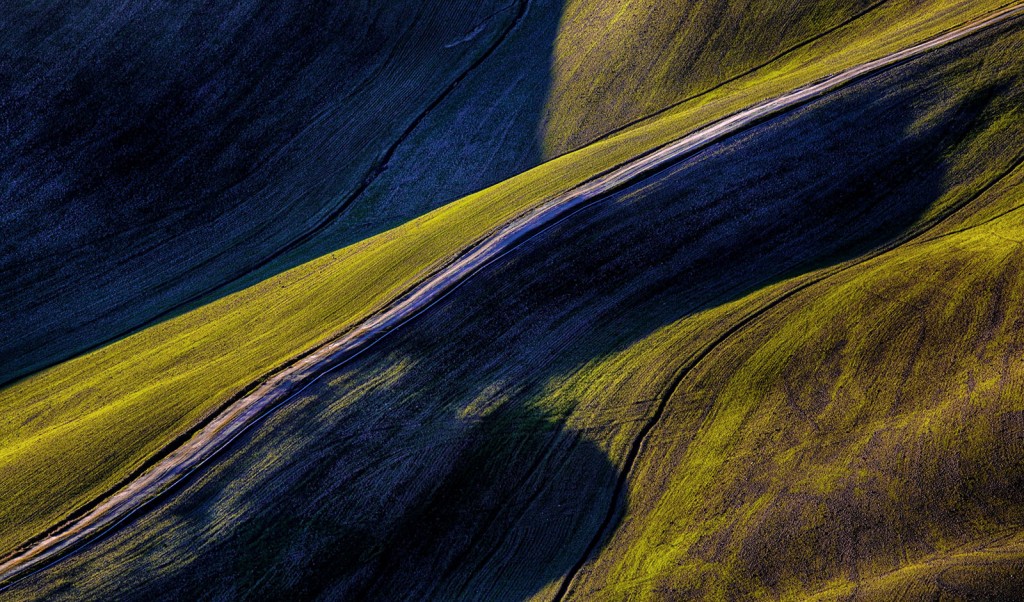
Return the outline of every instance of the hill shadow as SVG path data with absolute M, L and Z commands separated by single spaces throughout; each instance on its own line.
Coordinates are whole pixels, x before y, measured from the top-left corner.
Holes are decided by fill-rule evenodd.
M 13 11 L 11 28 L 0 41 L 9 54 L 0 63 L 0 106 L 7 108 L 11 144 L 0 151 L 0 175 L 7 181 L 0 245 L 0 318 L 7 332 L 0 344 L 0 386 L 184 313 L 311 260 L 393 228 L 413 218 L 542 163 L 543 118 L 549 102 L 555 40 L 564 14 L 563 0 L 511 0 L 506 3 L 449 11 L 468 21 L 448 32 L 419 5 L 390 2 L 369 4 L 357 11 L 328 0 L 289 10 L 263 2 L 137 7 L 124 11 L 105 1 L 83 8 L 40 1 Z M 384 94 L 417 80 L 402 70 L 405 81 L 395 84 L 385 77 L 402 50 L 389 41 L 408 38 L 419 63 L 460 61 L 447 53 L 479 45 L 415 115 L 396 113 Z M 419 24 L 426 32 L 403 30 L 410 23 Z M 405 96 L 423 94 L 414 85 Z
M 459 417 L 457 404 L 439 404 L 434 396 L 446 385 L 414 391 L 388 386 L 351 391 L 352 379 L 372 382 L 379 378 L 367 369 L 381 362 L 408 375 L 419 369 L 400 353 L 386 351 L 367 364 L 361 360 L 242 440 L 223 464 L 150 514 L 136 518 L 115 538 L 101 541 L 45 573 L 19 584 L 51 599 L 113 596 L 125 600 L 217 599 L 368 600 L 473 598 L 482 600 L 526 598 L 560 576 L 582 550 L 598 519 L 587 510 L 600 502 L 618 474 L 602 450 L 583 435 L 534 406 L 497 403 L 482 415 Z M 506 577 L 496 580 L 487 572 L 495 558 L 506 567 Z M 117 579 L 100 578 L 95 561 L 116 569 Z M 290 457 L 281 452 L 300 448 L 307 451 Z
M 418 359 L 417 368 L 388 386 L 392 390 L 427 391 L 427 399 L 473 400 L 498 390 L 511 404 L 541 402 L 576 408 L 604 448 L 613 437 L 638 437 L 656 405 L 614 394 L 597 401 L 572 394 L 550 397 L 552 388 L 591 364 L 627 348 L 657 330 L 704 309 L 723 304 L 773 282 L 857 257 L 902 236 L 947 190 L 949 156 L 991 120 L 990 105 L 1008 86 L 997 82 L 953 100 L 926 95 L 927 81 L 880 93 L 876 82 L 857 85 L 837 98 L 819 102 L 736 138 L 731 144 L 675 166 L 552 229 L 451 296 L 388 345 Z M 402 598 L 409 584 L 441 580 L 461 597 L 487 599 L 505 582 L 520 579 L 532 585 L 519 591 L 534 593 L 549 585 L 551 570 L 534 570 L 529 553 L 507 564 L 499 551 L 480 557 L 463 552 L 477 562 L 435 573 L 420 566 L 432 555 L 445 552 L 462 531 L 442 537 L 410 537 L 416 544 L 393 542 L 384 554 L 401 561 L 382 562 L 374 570 L 371 589 Z M 594 525 L 581 556 L 564 555 L 563 575 L 607 544 L 624 515 L 628 502 L 627 474 L 615 474 L 617 487 L 601 486 L 596 499 L 587 477 L 569 478 L 581 489 L 558 504 L 529 506 L 508 495 L 492 497 L 492 484 L 504 482 L 499 473 L 472 482 L 476 512 L 529 517 L 525 522 L 539 526 L 556 525 L 565 506 L 589 515 Z M 513 538 L 535 544 L 540 541 L 510 527 Z M 426 520 L 435 506 L 427 504 L 410 524 Z M 579 538 L 558 543 L 566 547 L 579 546 Z M 559 483 L 561 475 L 551 470 L 547 480 Z M 566 463 L 588 465 L 584 457 Z
M 413 217 L 536 165 L 541 157 L 535 129 L 543 109 L 550 51 L 561 8 L 560 0 L 517 0 L 439 9 L 413 3 L 375 2 L 356 10 L 336 1 L 289 8 L 263 2 L 120 8 L 104 1 L 84 7 L 41 2 L 17 10 L 0 44 L 9 51 L 0 62 L 0 106 L 5 106 L 10 143 L 0 153 L 0 175 L 5 183 L 0 242 L 0 318 L 6 330 L 0 345 L 0 386 L 183 313 L 307 261 L 389 229 Z M 445 77 L 436 62 L 460 67 Z
M 630 399 L 628 391 L 597 396 L 555 389 L 583 368 L 627 348 L 661 328 L 785 278 L 861 255 L 905 234 L 955 183 L 986 176 L 952 169 L 955 154 L 988 142 L 976 134 L 1012 104 L 1001 97 L 1015 83 L 1007 78 L 970 91 L 948 85 L 950 49 L 874 77 L 752 129 L 621 192 L 543 233 L 392 335 L 245 438 L 202 481 L 128 528 L 116 545 L 104 544 L 63 566 L 64 583 L 92 584 L 122 598 L 164 598 L 190 591 L 205 596 L 521 599 L 550 587 L 608 543 L 626 510 L 629 475 L 607 456 L 609 441 L 635 440 L 654 413 L 655 400 Z M 97 562 L 116 567 L 119 579 L 96 585 Z M 166 542 L 175 542 L 176 557 L 165 561 Z

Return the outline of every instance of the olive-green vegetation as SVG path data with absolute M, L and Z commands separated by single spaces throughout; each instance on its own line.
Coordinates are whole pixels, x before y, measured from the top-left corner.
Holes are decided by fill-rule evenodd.
M 565 594 L 577 599 L 873 598 L 992 595 L 1020 586 L 1024 414 L 1021 372 L 1024 230 L 1023 30 L 1014 22 L 860 82 L 735 137 L 613 196 L 540 236 L 273 416 L 187 489 L 105 541 L 20 585 L 11 595 L 80 598 L 250 597 L 254 598 L 517 599 Z M 558 184 L 531 173 L 412 222 L 408 226 L 285 275 L 311 299 L 334 268 L 389 267 L 386 258 L 413 243 L 439 255 L 452 237 L 437 222 L 486 229 L 472 208 L 511 212 L 519 194 Z M 225 300 L 222 321 L 281 293 L 270 281 Z M 369 284 L 348 306 L 315 318 L 344 321 L 378 299 Z M 253 330 L 259 319 L 305 328 L 296 315 L 266 304 L 263 317 L 235 325 Z M 571 155 L 537 170 L 555 177 L 574 168 Z M 432 259 L 412 250 L 402 259 L 420 270 Z M 301 313 L 325 312 L 329 301 L 317 300 Z M 606 145 L 579 154 L 599 158 Z
M 834 43 L 829 36 L 801 50 L 799 57 L 791 58 L 622 133 L 552 161 L 381 234 L 326 255 L 104 347 L 31 376 L 0 391 L 0 489 L 7 492 L 0 510 L 0 550 L 7 551 L 94 498 L 145 462 L 147 458 L 236 393 L 298 353 L 328 339 L 384 303 L 440 263 L 515 214 L 606 169 L 750 103 L 912 43 L 992 9 L 1001 3 L 936 1 L 906 7 L 908 19 L 898 25 L 891 16 L 853 34 L 841 28 Z
M 881 255 L 827 268 L 757 291 L 736 307 L 711 310 L 709 319 L 725 309 L 737 317 L 781 299 L 744 328 L 713 347 L 670 391 L 665 414 L 650 433 L 630 478 L 629 512 L 597 558 L 586 566 L 571 591 L 583 599 L 801 597 L 821 591 L 823 599 L 972 599 L 1020 590 L 1023 558 L 1013 542 L 1021 530 L 1024 475 L 1022 382 L 1020 378 L 1022 274 L 1024 179 L 1020 102 L 1020 33 L 952 66 L 925 96 L 944 99 L 923 114 L 923 121 L 965 117 L 965 106 L 948 111 L 967 90 L 988 88 L 997 96 L 983 109 L 971 144 L 946 155 L 939 195 L 908 232 L 917 238 Z M 711 332 L 682 324 L 665 331 L 666 344 L 704 351 Z M 906 193 L 890 196 L 895 207 L 907 200 Z M 646 370 L 633 358 L 629 370 Z
M 885 3 L 874 0 L 787 1 L 770 3 L 743 1 L 721 2 L 665 2 L 650 0 L 617 3 L 573 0 L 566 3 L 555 50 L 545 136 L 546 151 L 556 154 L 574 148 L 603 134 L 610 127 L 621 126 L 678 101 L 698 94 L 776 58 L 817 37 L 841 27 L 858 28 L 854 22 Z
M 675 3 L 657 20 L 648 20 L 646 3 L 564 3 L 560 0 L 423 4 L 415 2 L 322 3 L 285 9 L 268 2 L 172 5 L 118 10 L 108 1 L 84 5 L 38 0 L 18 7 L 9 18 L 19 25 L 0 41 L 14 69 L 10 94 L 0 99 L 8 109 L 11 141 L 2 151 L 8 181 L 0 292 L 6 307 L 6 335 L 0 343 L 0 383 L 41 369 L 145 325 L 393 227 L 455 199 L 505 179 L 697 91 L 704 90 L 835 29 L 849 30 L 866 7 L 860 0 L 758 5 L 696 3 L 695 15 L 680 15 L 690 3 Z M 634 46 L 608 32 L 643 35 L 646 43 Z M 710 35 L 709 15 L 729 15 Z M 891 14 L 905 14 L 911 7 L 898 5 Z M 692 22 L 684 31 L 675 26 L 682 19 Z
M 617 2 L 568 1 L 555 44 L 550 95 L 545 113 L 544 148 L 549 155 L 560 154 L 600 137 L 611 128 L 625 126 L 644 116 L 656 114 L 688 100 L 699 99 L 691 108 L 709 102 L 748 102 L 747 96 L 737 93 L 751 83 L 779 77 L 816 61 L 826 71 L 847 64 L 844 53 L 874 53 L 882 46 L 897 50 L 904 41 L 890 35 L 897 30 L 913 37 L 922 30 L 948 26 L 952 15 L 980 14 L 1001 3 L 921 2 L 910 0 L 786 0 L 774 2 L 731 1 L 671 2 L 648 0 Z M 781 80 L 759 93 L 771 95 L 801 79 Z
M 853 268 L 796 296 L 714 351 L 672 396 L 667 416 L 652 435 L 648 447 L 659 451 L 643 458 L 633 477 L 638 483 L 660 482 L 663 488 L 633 492 L 629 519 L 577 586 L 582 596 L 756 596 L 799 597 L 825 588 L 845 600 L 860 581 L 873 584 L 893 570 L 910 564 L 914 588 L 937 595 L 945 587 L 939 579 L 966 549 L 995 536 L 1019 533 L 1022 517 L 1021 381 L 1013 359 L 1020 351 L 1020 238 L 1024 224 L 1012 215 L 970 232 L 914 244 Z M 975 595 L 1020 585 L 1020 552 L 991 560 L 990 577 L 973 583 Z M 878 598 L 903 597 L 898 588 Z M 1007 199 L 1017 205 L 1024 201 L 1019 194 Z

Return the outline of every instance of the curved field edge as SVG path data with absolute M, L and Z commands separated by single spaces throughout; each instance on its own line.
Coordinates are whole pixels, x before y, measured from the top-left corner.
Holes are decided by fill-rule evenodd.
M 595 558 L 589 558 L 570 593 L 580 599 L 747 596 L 752 597 L 875 600 L 951 595 L 985 597 L 1018 590 L 1024 558 L 1019 542 L 1024 526 L 1019 502 L 1024 469 L 1022 385 L 1015 362 L 1024 344 L 1019 335 L 1024 263 L 1024 151 L 1010 139 L 999 147 L 1018 154 L 1005 169 L 980 175 L 970 186 L 954 188 L 935 208 L 941 219 L 906 242 L 881 253 L 770 286 L 726 307 L 713 309 L 699 327 L 684 321 L 638 345 L 634 359 L 599 369 L 593 380 L 625 371 L 650 370 L 669 349 L 690 348 L 713 337 L 723 311 L 743 327 L 715 345 L 682 382 L 673 384 L 665 415 L 654 427 L 628 483 L 628 517 Z M 994 132 L 1020 119 L 1016 111 L 992 126 Z M 999 72 L 988 64 L 976 75 L 979 82 Z M 981 156 L 957 158 L 960 165 L 983 162 Z
M 736 93 L 734 104 L 702 104 L 700 111 L 675 113 L 563 157 L 378 236 L 309 263 L 195 311 L 17 383 L 0 394 L 4 417 L 0 427 L 0 455 L 5 490 L 17 492 L 1 509 L 5 524 L 17 526 L 2 534 L 2 549 L 8 550 L 67 515 L 144 464 L 153 453 L 233 395 L 250 387 L 254 375 L 267 374 L 286 360 L 333 337 L 379 307 L 457 252 L 530 206 L 661 143 L 666 142 L 760 96 L 767 97 L 780 85 L 811 81 L 843 64 L 876 55 L 869 48 L 906 46 L 991 7 L 971 3 L 950 11 L 944 2 L 916 29 L 889 27 L 831 57 L 829 64 L 808 63 L 783 77 L 771 72 L 764 81 Z
M 1019 28 L 985 36 L 995 47 L 973 53 L 986 39 L 950 48 L 922 62 L 940 70 L 942 79 L 872 78 L 830 115 L 845 117 L 853 140 L 880 138 L 885 148 L 908 149 L 883 132 L 902 131 L 908 139 L 953 125 L 951 146 L 931 150 L 928 135 L 916 144 L 937 170 L 918 173 L 907 155 L 869 159 L 894 169 L 904 194 L 932 181 L 937 189 L 930 217 L 875 253 L 765 287 L 721 306 L 712 305 L 633 342 L 649 311 L 677 317 L 690 300 L 686 293 L 670 297 L 680 303 L 643 305 L 626 322 L 600 310 L 607 291 L 578 284 L 604 280 L 579 257 L 592 255 L 580 238 L 616 239 L 614 225 L 641 239 L 674 223 L 685 230 L 688 203 L 705 200 L 703 193 L 651 205 L 648 185 L 594 210 L 606 219 L 567 221 L 560 236 L 517 255 L 403 332 L 393 341 L 272 418 L 270 424 L 186 490 L 130 527 L 16 591 L 83 597 L 81 592 L 156 594 L 167 592 L 317 592 L 316 568 L 334 578 L 342 565 L 380 563 L 387 569 L 371 583 L 379 597 L 503 597 L 491 580 L 503 570 L 553 582 L 539 597 L 552 595 L 563 573 L 514 563 L 557 540 L 589 537 L 617 472 L 578 461 L 589 456 L 619 469 L 657 400 L 670 397 L 628 477 L 628 510 L 614 537 L 571 589 L 581 599 L 754 596 L 796 598 L 855 580 L 866 583 L 905 561 L 919 562 L 928 545 L 962 551 L 967 529 L 1004 530 L 995 520 L 927 521 L 941 538 L 900 539 L 899 554 L 863 552 L 856 574 L 828 542 L 851 538 L 845 527 L 888 512 L 787 514 L 828 493 L 829 481 L 850 478 L 841 445 L 874 429 L 883 439 L 913 444 L 915 431 L 899 431 L 906 413 L 888 417 L 885 400 L 899 398 L 900 373 L 911 356 L 901 335 L 881 358 L 869 350 L 887 345 L 887 324 L 905 328 L 963 313 L 984 322 L 1002 306 L 1012 321 L 1017 295 L 981 298 L 971 293 L 988 289 L 1020 227 L 1019 108 Z M 434 578 L 445 535 L 461 546 L 482 512 L 483 502 L 499 505 L 495 547 L 456 566 L 466 586 Z M 858 385 L 873 394 L 860 404 L 836 400 L 822 417 L 815 384 L 827 384 L 841 355 L 815 342 L 820 335 L 846 337 L 857 344 L 837 389 Z M 920 499 L 945 504 L 947 489 L 899 487 L 913 480 L 899 479 L 890 489 L 905 508 L 921 511 Z M 466 495 L 454 494 L 444 468 L 464 455 L 477 456 Z M 866 103 L 908 108 L 910 121 L 859 119 L 848 115 Z M 973 365 L 973 356 L 950 350 L 940 327 L 921 357 L 953 356 Z M 841 183 L 811 196 L 819 204 L 860 205 Z M 885 459 L 906 457 L 876 448 L 863 474 L 889 476 Z M 392 483 L 387 476 L 405 477 L 413 490 L 441 486 L 434 505 Z M 882 186 L 876 209 L 884 215 L 909 199 Z M 606 355 L 608 342 L 594 337 L 584 318 L 630 345 Z M 704 169 L 716 175 L 742 142 L 738 141 L 701 157 L 726 159 Z M 402 537 L 378 539 L 370 535 L 379 523 L 398 522 Z M 1008 450 L 973 436 L 959 449 Z M 943 301 L 976 303 L 971 312 L 944 312 Z M 914 389 L 900 402 L 926 406 L 934 400 Z M 806 231 L 768 209 L 767 223 Z M 629 242 L 618 242 L 611 252 L 632 265 Z M 640 277 L 629 269 L 610 285 L 614 291 Z M 790 131 L 794 121 L 783 119 L 758 129 Z M 684 272 L 680 289 L 709 276 Z M 750 132 L 755 148 L 790 148 L 788 144 L 757 144 L 761 134 Z M 584 312 L 573 311 L 580 297 L 598 301 Z M 350 547 L 328 537 L 351 530 Z M 424 596 L 399 596 L 395 588 L 417 588 Z M 690 372 L 677 384 L 671 377 L 680 364 Z M 950 454 L 922 454 L 947 467 Z M 569 340 L 543 341 L 552 327 Z M 913 534 L 913 521 L 886 532 Z M 882 415 L 858 423 L 860 408 Z M 857 181 L 842 167 L 835 168 L 841 182 Z M 966 327 L 963 342 L 986 330 Z M 991 378 L 978 378 L 978 392 L 991 387 Z M 898 72 L 921 73 L 915 61 Z M 688 191 L 694 171 L 679 179 Z M 1011 276 L 1002 290 L 1020 289 Z M 777 499 L 779 483 L 792 490 Z M 491 496 L 510 487 L 507 499 Z
M 1023 532 L 1019 505 L 1022 453 L 1019 443 L 1020 383 L 1007 361 L 1019 348 L 1020 265 L 1024 224 L 1017 212 L 942 239 L 911 244 L 855 267 L 824 289 L 802 291 L 717 350 L 673 397 L 670 415 L 654 434 L 630 492 L 631 521 L 587 569 L 576 593 L 587 599 L 618 598 L 655 599 L 667 592 L 685 596 L 722 596 L 726 591 L 796 600 L 814 592 L 816 582 L 843 599 L 871 599 L 893 581 L 893 569 L 925 591 L 936 586 L 934 566 L 949 568 L 971 562 L 960 553 L 979 539 Z M 1024 560 L 1018 546 L 993 559 L 991 577 L 976 582 L 978 595 L 997 592 Z M 1001 290 L 999 296 L 975 298 L 976 290 Z M 1004 198 L 1020 208 L 1019 177 L 1016 194 Z M 647 483 L 666 485 L 655 492 Z

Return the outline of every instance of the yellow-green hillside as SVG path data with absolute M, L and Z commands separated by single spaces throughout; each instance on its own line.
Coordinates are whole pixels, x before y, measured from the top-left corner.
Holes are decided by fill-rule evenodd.
M 0 550 L 8 551 L 120 481 L 158 450 L 252 382 L 304 350 L 336 334 L 388 300 L 456 252 L 526 208 L 638 154 L 741 107 L 930 36 L 992 9 L 1001 2 L 936 1 L 903 5 L 901 21 L 892 8 L 858 29 L 842 29 L 779 63 L 612 138 L 563 157 L 389 231 L 270 278 L 251 287 L 18 382 L 0 392 L 0 488 L 7 493 L 0 511 Z
M 749 81 L 762 81 L 767 73 L 780 75 L 814 60 L 827 69 L 843 64 L 842 54 L 866 42 L 883 43 L 886 30 L 900 30 L 910 35 L 936 18 L 947 24 L 952 14 L 988 10 L 1000 3 L 917 2 L 910 0 L 842 0 L 761 2 L 739 1 L 665 2 L 657 0 L 637 0 L 626 2 L 597 2 L 574 0 L 567 3 L 554 47 L 551 88 L 545 113 L 544 150 L 551 156 L 575 149 L 615 128 L 667 109 L 683 101 L 711 93 L 710 98 L 731 97 Z M 871 53 L 879 47 L 868 46 Z
M 1014 22 L 869 78 L 750 130 L 628 188 L 538 237 L 274 415 L 185 490 L 91 549 L 22 584 L 11 596 L 158 598 L 182 597 L 441 599 L 712 599 L 928 596 L 942 591 L 990 594 L 1019 578 L 1022 474 L 1021 414 L 1022 186 L 1024 70 L 1019 51 L 1024 31 Z M 558 161 L 332 258 L 351 272 L 363 255 L 381 265 L 408 240 L 437 240 L 433 253 L 444 254 L 443 226 L 487 227 L 469 218 L 476 203 L 511 212 L 516 192 L 571 176 L 575 158 L 597 160 L 616 146 L 608 143 Z M 326 260 L 295 271 L 293 285 L 310 296 L 335 267 Z M 333 297 L 325 283 L 322 300 L 291 313 L 268 305 L 250 324 L 324 311 Z M 276 294 L 270 280 L 257 297 L 235 296 L 233 314 Z M 338 320 L 362 309 L 354 293 Z
M 629 519 L 577 587 L 582 597 L 657 599 L 667 593 L 684 597 L 775 596 L 794 599 L 823 589 L 844 600 L 860 582 L 872 583 L 872 600 L 900 594 L 891 582 L 938 594 L 938 576 L 972 560 L 963 554 L 996 536 L 1021 533 L 1020 497 L 1024 447 L 1020 446 L 1022 383 L 1014 359 L 1020 350 L 1021 244 L 1024 225 L 1018 212 L 956 234 L 931 236 L 854 267 L 800 292 L 715 349 L 673 394 L 667 415 L 648 440 L 648 451 L 633 474 L 634 482 L 661 484 L 632 490 Z M 1022 561 L 1019 550 L 989 560 L 991 575 L 1016 571 Z M 1020 207 L 1020 191 L 1001 197 L 1008 207 Z M 1001 580 L 979 579 L 974 587 L 997 586 Z M 898 579 L 887 575 L 898 568 L 904 572 Z

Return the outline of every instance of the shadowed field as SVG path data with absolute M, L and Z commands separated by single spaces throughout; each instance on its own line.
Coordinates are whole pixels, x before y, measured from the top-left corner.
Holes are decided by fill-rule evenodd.
M 11 10 L 0 43 L 5 52 L 0 71 L 9 142 L 0 152 L 5 187 L 0 267 L 5 337 L 0 342 L 0 383 L 7 383 L 391 228 L 689 98 L 698 107 L 726 82 L 747 82 L 761 99 L 844 65 L 838 48 L 854 57 L 859 48 L 880 49 L 879 40 L 924 36 L 997 6 L 996 0 L 889 1 L 875 6 L 856 0 L 821 0 L 750 8 L 740 3 L 680 4 L 649 25 L 640 26 L 650 7 L 538 0 L 492 3 L 368 2 L 352 8 L 325 2 L 286 10 L 264 3 L 123 7 L 111 1 L 80 6 L 37 0 Z M 660 142 L 751 101 L 742 94 L 728 94 L 737 105 L 713 107 L 661 129 Z M 619 160 L 658 144 L 648 133 L 633 145 L 620 145 Z M 648 41 L 642 47 L 628 43 L 634 34 Z M 797 80 L 787 82 L 777 76 L 796 70 Z M 832 64 L 808 65 L 826 55 Z
M 7 14 L 0 41 L 5 57 L 0 71 L 7 143 L 0 152 L 4 193 L 4 238 L 0 251 L 5 332 L 0 348 L 0 383 L 44 367 L 127 332 L 239 276 L 288 247 L 343 206 L 408 128 L 448 87 L 513 26 L 518 10 L 495 2 L 440 2 L 431 7 L 381 1 L 351 5 L 323 2 L 288 8 L 265 2 L 178 4 L 98 2 L 79 5 L 41 1 L 22 3 Z
M 62 597 L 333 597 L 518 599 L 564 593 L 581 598 L 875 596 L 1012 591 L 1020 516 L 1019 307 L 1020 203 L 1022 35 L 1015 23 L 867 80 L 758 127 L 649 178 L 549 231 L 276 415 L 189 488 L 113 537 L 21 585 L 12 594 Z
M 17 25 L 3 41 L 8 54 L 3 103 L 10 117 L 5 125 L 12 142 L 3 149 L 7 194 L 0 298 L 11 308 L 0 356 L 0 380 L 9 381 L 220 293 L 218 287 L 278 259 L 254 279 L 347 245 L 539 164 L 541 116 L 548 91 L 551 50 L 560 20 L 561 2 L 510 2 L 431 5 L 372 2 L 354 9 L 329 3 L 285 10 L 260 2 L 231 5 L 117 8 L 114 2 L 77 8 L 39 1 L 19 7 L 7 20 Z
M 228 400 L 298 354 L 336 335 L 385 303 L 466 246 L 520 212 L 607 169 L 759 99 L 796 88 L 827 73 L 906 46 L 991 9 L 997 3 L 933 2 L 912 5 L 894 4 L 856 21 L 860 29 L 842 26 L 786 58 L 708 95 L 678 106 L 621 133 L 554 160 L 387 231 L 326 254 L 271 277 L 291 261 L 283 257 L 242 282 L 250 286 L 0 389 L 0 485 L 9 493 L 0 509 L 0 549 L 9 550 L 113 488 Z M 558 6 L 537 2 L 524 12 L 520 27 L 509 28 L 507 38 L 444 97 L 455 99 L 471 86 L 471 80 L 490 69 L 504 76 L 516 73 L 508 67 L 520 65 L 533 72 L 537 61 L 522 61 L 519 53 L 548 47 L 522 35 L 540 22 L 541 37 L 554 34 L 551 20 Z M 343 219 L 321 231 L 294 255 L 326 253 Z M 442 101 L 419 124 L 451 114 Z M 15 326 L 33 324 L 29 309 L 13 314 Z M 53 303 L 73 303 L 77 295 L 48 297 Z M 501 79 L 507 90 L 524 91 L 514 80 Z M 132 291 L 132 287 L 119 283 L 116 295 Z M 122 281 L 125 272 L 106 270 L 107 274 Z M 35 350 L 46 354 L 44 336 Z M 810 60 L 823 51 L 829 60 Z M 515 105 L 519 96 L 502 97 Z M 5 311 L 20 306 L 4 302 Z M 247 261 L 260 255 L 246 252 Z

